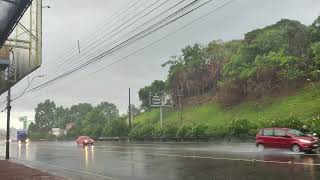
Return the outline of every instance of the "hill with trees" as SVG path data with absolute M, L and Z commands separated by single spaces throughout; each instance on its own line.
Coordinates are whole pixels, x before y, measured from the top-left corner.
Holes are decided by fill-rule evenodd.
M 320 16 L 310 25 L 306 25 L 294 20 L 283 19 L 272 25 L 246 33 L 244 39 L 229 41 L 216 40 L 206 45 L 195 44 L 182 49 L 181 55 L 171 57 L 163 66 L 170 67 L 166 81 L 156 80 L 150 85 L 140 89 L 139 96 L 143 109 L 147 111 L 141 115 L 135 123 L 137 135 L 143 135 L 143 130 L 164 132 L 168 129 L 157 130 L 158 121 L 157 110 L 152 110 L 148 103 L 150 94 L 157 94 L 164 92 L 171 94 L 174 104 L 178 105 L 178 97 L 182 94 L 183 104 L 188 105 L 184 109 L 186 124 L 193 124 L 192 127 L 176 126 L 176 132 L 185 128 L 193 129 L 197 126 L 205 126 L 214 124 L 216 129 L 231 122 L 248 124 L 253 131 L 264 123 L 256 123 L 259 119 L 264 121 L 279 122 L 283 119 L 300 123 L 318 116 L 320 105 L 315 104 L 317 95 L 317 83 L 320 77 Z M 177 105 L 173 110 L 168 110 L 167 124 L 169 129 L 178 122 Z M 257 110 L 247 111 L 247 104 L 257 104 Z M 295 97 L 301 100 L 299 105 L 289 99 Z M 230 113 L 230 109 L 238 109 L 237 113 Z M 302 105 L 312 104 L 312 109 Z M 297 104 L 297 109 L 290 107 Z M 240 113 L 249 115 L 236 116 Z M 310 99 L 300 99 L 306 96 Z M 295 118 L 289 115 L 295 113 Z M 214 121 L 219 121 L 218 127 Z M 281 104 L 272 106 L 278 102 Z M 266 103 L 270 106 L 261 105 Z M 258 109 L 262 107 L 267 109 Z M 273 123 L 280 126 L 281 124 Z M 243 118 L 240 122 L 239 118 Z

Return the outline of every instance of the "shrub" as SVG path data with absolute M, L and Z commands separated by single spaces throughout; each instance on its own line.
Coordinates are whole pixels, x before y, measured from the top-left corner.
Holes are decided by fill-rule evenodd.
M 227 128 L 224 126 L 217 126 L 215 127 L 208 127 L 205 132 L 205 136 L 210 137 L 218 137 L 216 138 L 224 137 L 227 133 Z
M 202 137 L 206 136 L 206 130 L 208 129 L 208 125 L 203 124 L 199 124 L 195 126 L 192 130 L 192 135 L 190 136 L 195 137 Z
M 191 133 L 190 132 L 192 131 L 192 127 L 188 125 L 183 125 L 181 126 L 180 126 L 176 134 L 177 137 L 185 137 L 190 136 Z
M 300 119 L 296 117 L 290 116 L 290 117 L 277 120 L 269 121 L 268 120 L 269 124 L 269 127 L 280 127 L 296 129 L 298 130 L 301 129 L 304 124 L 304 122 Z
M 155 137 L 162 137 L 164 134 L 165 128 L 162 128 L 158 126 L 157 126 L 153 129 L 152 136 Z
M 153 126 L 151 125 L 145 125 L 139 124 L 134 127 L 129 135 L 131 137 L 141 137 L 152 136 L 155 130 Z
M 228 126 L 228 135 L 234 136 L 237 137 L 242 137 L 255 135 L 256 134 L 252 134 L 257 128 L 255 124 L 246 119 L 236 119 L 232 121 L 231 122 Z
M 177 133 L 178 129 L 178 126 L 172 125 L 170 126 L 165 126 L 163 130 L 163 135 L 167 137 L 175 137 Z
M 306 124 L 310 131 L 310 132 L 315 133 L 319 135 L 320 135 L 320 117 L 318 116 L 319 117 L 315 117 L 308 119 L 310 120 L 307 120 L 305 124 Z

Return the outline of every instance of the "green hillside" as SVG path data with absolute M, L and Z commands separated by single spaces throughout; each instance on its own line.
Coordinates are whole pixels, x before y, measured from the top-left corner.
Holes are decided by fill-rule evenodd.
M 264 126 L 269 122 L 275 122 L 290 118 L 298 119 L 302 122 L 309 122 L 309 120 L 318 116 L 320 112 L 320 93 L 318 93 L 318 88 L 312 87 L 306 87 L 299 90 L 291 96 L 285 97 L 272 98 L 251 102 L 245 102 L 230 108 L 225 108 L 214 102 L 196 106 L 185 107 L 183 110 L 183 124 L 192 127 L 200 125 L 209 126 L 207 127 L 216 129 L 220 128 L 225 128 L 230 124 L 232 120 L 239 119 L 246 119 L 257 128 Z M 159 127 L 159 109 L 155 109 L 148 111 L 135 118 L 134 124 L 137 128 L 141 128 L 143 126 L 150 126 L 154 127 L 153 132 Z M 168 108 L 163 111 L 163 121 L 164 127 L 176 126 L 180 127 L 180 115 L 178 109 L 168 109 Z

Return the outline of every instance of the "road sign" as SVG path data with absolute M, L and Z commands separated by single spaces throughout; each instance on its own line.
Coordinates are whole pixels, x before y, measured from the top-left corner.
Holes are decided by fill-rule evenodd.
M 151 105 L 154 106 L 160 106 L 161 104 L 161 97 L 159 96 L 153 96 L 152 98 Z

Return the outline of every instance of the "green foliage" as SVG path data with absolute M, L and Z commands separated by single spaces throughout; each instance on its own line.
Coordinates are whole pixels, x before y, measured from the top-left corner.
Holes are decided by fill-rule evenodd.
M 155 129 L 152 125 L 146 124 L 147 125 L 140 124 L 138 125 L 137 125 L 133 128 L 129 134 L 129 136 L 134 138 L 139 137 L 149 137 L 153 135 L 155 130 Z
M 282 127 L 286 128 L 299 129 L 297 130 L 301 129 L 304 124 L 303 120 L 302 120 L 299 118 L 293 116 L 289 116 L 289 117 L 279 119 L 270 121 L 267 121 L 267 125 L 269 125 L 266 127 Z
M 223 126 L 212 126 L 208 127 L 204 133 L 204 136 L 207 137 L 214 137 L 218 138 L 225 137 L 227 135 L 228 135 L 227 127 Z
M 181 126 L 180 126 L 176 134 L 177 137 L 187 137 L 191 135 L 192 133 L 192 126 L 188 125 L 183 125 Z
M 255 129 L 257 129 L 256 125 L 254 124 L 250 121 L 246 119 L 235 119 L 230 122 L 228 126 L 228 134 L 235 137 L 241 137 L 250 135 L 252 136 L 256 134 Z
M 202 137 L 206 136 L 206 132 L 209 127 L 208 126 L 208 125 L 203 124 L 200 124 L 196 125 L 194 128 L 193 126 L 192 137 Z
M 94 110 L 88 113 L 87 114 L 82 121 L 81 127 L 83 127 L 81 131 L 82 134 L 95 138 L 99 138 L 101 135 L 103 131 L 103 125 L 107 122 L 107 118 L 103 113 L 103 112 L 96 110 Z
M 305 123 L 309 129 L 311 131 L 309 132 L 316 133 L 318 135 L 320 135 L 320 118 L 318 115 L 317 117 L 313 117 L 308 119 Z
M 42 131 L 47 132 L 57 125 L 57 122 L 55 118 L 56 108 L 56 106 L 54 102 L 49 100 L 45 100 L 45 102 L 38 104 L 38 105 L 35 110 L 35 124 L 39 131 Z
M 142 103 L 141 105 L 141 109 L 148 110 L 149 106 L 149 103 L 150 95 L 153 95 L 158 94 L 167 89 L 166 84 L 165 82 L 159 80 L 155 80 L 150 86 L 146 86 L 146 87 L 140 89 L 138 93 L 139 93 L 139 98 Z

